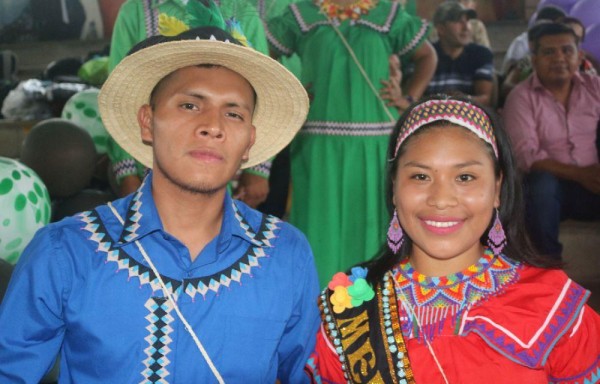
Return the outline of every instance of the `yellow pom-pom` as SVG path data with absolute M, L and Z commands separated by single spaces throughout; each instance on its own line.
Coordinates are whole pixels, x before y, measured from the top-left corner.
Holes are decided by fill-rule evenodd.
M 333 306 L 333 311 L 338 314 L 343 312 L 346 308 L 352 308 L 351 299 L 348 293 L 347 288 L 342 286 L 335 287 L 334 293 L 330 296 L 330 301 Z
M 159 33 L 164 36 L 174 36 L 178 35 L 183 32 L 189 30 L 189 27 L 183 22 L 175 17 L 170 16 L 163 13 L 159 14 Z
M 243 45 L 247 47 L 249 46 L 249 42 L 246 37 L 247 36 L 243 35 L 236 31 L 231 31 L 231 35 Z

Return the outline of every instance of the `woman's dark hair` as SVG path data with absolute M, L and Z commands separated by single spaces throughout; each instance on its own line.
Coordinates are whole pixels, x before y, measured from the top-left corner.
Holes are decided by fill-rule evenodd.
M 460 97 L 451 97 L 444 95 L 435 95 L 412 104 L 401 116 L 392 133 L 388 150 L 388 159 L 386 200 L 391 217 L 394 207 L 392 203 L 394 178 L 396 174 L 399 159 L 405 151 L 407 145 L 413 137 L 422 134 L 433 127 L 454 123 L 447 121 L 440 121 L 432 123 L 419 129 L 403 142 L 395 156 L 397 138 L 401 127 L 415 107 L 429 100 L 454 100 L 466 102 L 481 108 L 489 117 L 498 148 L 498 159 L 494 153 L 492 147 L 486 143 L 491 156 L 494 160 L 495 174 L 498 179 L 502 175 L 499 214 L 507 239 L 507 244 L 502 253 L 512 259 L 530 265 L 546 268 L 558 267 L 556 263 L 539 255 L 534 249 L 528 237 L 524 221 L 524 206 L 521 181 L 508 136 L 504 130 L 497 115 L 487 108 L 477 104 L 466 98 Z M 412 240 L 404 232 L 404 242 L 398 253 L 394 254 L 385 243 L 377 256 L 361 265 L 369 269 L 367 280 L 374 286 L 380 281 L 384 274 L 409 255 L 412 248 Z M 480 242 L 485 245 L 487 240 L 488 232 L 494 221 L 493 216 L 488 227 L 481 237 Z

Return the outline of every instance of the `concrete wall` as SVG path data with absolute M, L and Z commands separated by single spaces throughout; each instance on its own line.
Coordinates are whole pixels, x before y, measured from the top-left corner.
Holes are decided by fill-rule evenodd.
M 81 58 L 85 57 L 88 53 L 101 50 L 109 44 L 109 40 L 71 40 L 65 41 L 31 42 L 15 44 L 0 44 L 0 50 L 10 49 L 17 54 L 18 62 L 18 71 L 17 76 L 22 80 L 39 76 L 47 66 L 51 62 L 59 59 L 76 57 Z

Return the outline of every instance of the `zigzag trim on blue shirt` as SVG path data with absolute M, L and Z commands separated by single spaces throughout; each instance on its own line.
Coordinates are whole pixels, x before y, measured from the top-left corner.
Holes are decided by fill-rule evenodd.
M 145 380 L 141 383 L 169 383 L 165 379 L 170 373 L 168 369 L 170 361 L 167 355 L 171 352 L 170 346 L 172 342 L 170 334 L 174 331 L 170 324 L 175 320 L 171 314 L 173 308 L 171 303 L 165 298 L 152 297 L 147 300 L 145 306 L 150 313 L 146 317 L 149 323 L 147 327 L 149 334 L 144 340 L 148 343 L 148 347 L 143 350 L 147 357 L 143 362 L 145 367 L 141 373 Z
M 252 269 L 258 267 L 261 259 L 269 256 L 266 250 L 272 247 L 271 240 L 277 237 L 277 233 L 280 228 L 281 220 L 273 216 L 264 215 L 259 230 L 255 233 L 239 212 L 236 205 L 232 203 L 237 220 L 250 238 L 252 243 L 240 258 L 230 266 L 212 275 L 193 279 L 176 280 L 161 274 L 161 277 L 170 293 L 177 299 L 182 291 L 194 299 L 197 292 L 204 297 L 210 291 L 217 293 L 222 286 L 230 287 L 232 281 L 240 283 L 243 275 L 252 276 Z M 105 227 L 96 210 L 94 210 L 81 213 L 79 217 L 86 224 L 82 229 L 91 233 L 89 239 L 98 244 L 97 252 L 106 254 L 107 263 L 112 262 L 118 264 L 118 270 L 128 270 L 129 279 L 136 276 L 142 285 L 149 284 L 154 292 L 162 289 L 158 279 L 150 268 L 139 262 L 126 253 L 123 249 L 114 247 L 114 242 Z
M 142 217 L 140 210 L 141 206 L 141 199 L 142 193 L 140 188 L 134 195 L 132 199 L 125 218 L 125 222 L 121 236 L 119 240 L 120 243 L 128 242 L 134 240 L 138 236 L 137 231 L 140 227 L 139 222 Z M 147 179 L 144 179 L 144 185 L 145 183 Z

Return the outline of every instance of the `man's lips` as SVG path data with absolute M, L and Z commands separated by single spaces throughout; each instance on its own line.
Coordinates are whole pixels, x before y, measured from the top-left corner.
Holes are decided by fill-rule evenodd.
M 218 152 L 214 150 L 208 149 L 197 149 L 189 152 L 190 156 L 195 159 L 200 161 L 207 162 L 219 162 L 224 159 L 222 155 Z

